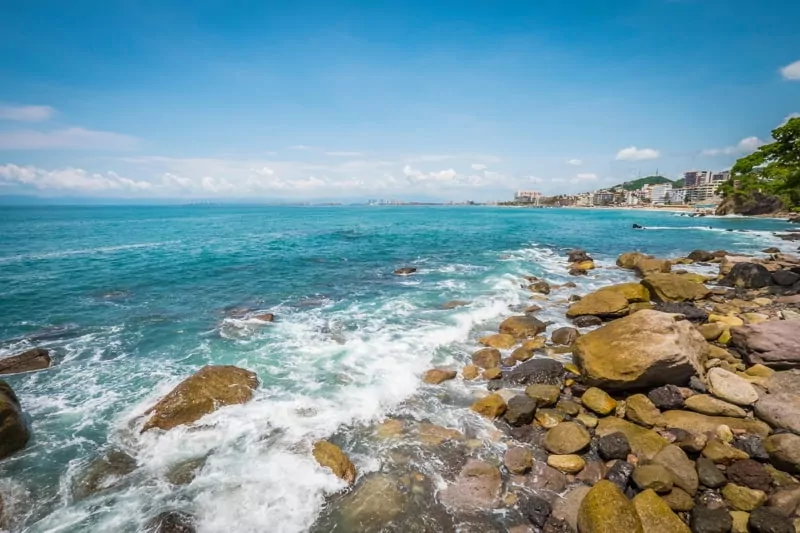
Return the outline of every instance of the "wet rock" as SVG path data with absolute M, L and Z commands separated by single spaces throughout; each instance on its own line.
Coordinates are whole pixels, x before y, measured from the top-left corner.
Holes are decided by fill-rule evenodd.
M 472 363 L 476 366 L 485 369 L 495 368 L 499 366 L 501 358 L 501 353 L 496 348 L 485 348 L 475 352 L 472 356 Z
M 591 387 L 585 391 L 581 398 L 581 403 L 588 409 L 602 416 L 607 416 L 615 410 L 617 403 L 613 398 L 604 391 L 596 387 Z
M 545 462 L 534 460 L 531 471 L 525 478 L 525 486 L 534 491 L 550 491 L 556 493 L 560 493 L 564 491 L 567 485 L 567 479 L 565 475 L 557 470 L 547 465 Z
M 441 309 L 446 310 L 451 310 L 460 307 L 466 306 L 470 304 L 470 301 L 456 300 L 446 302 L 441 305 Z
M 524 315 L 520 316 L 513 316 L 506 319 L 501 323 L 499 329 L 500 333 L 510 334 L 518 339 L 524 339 L 533 337 L 545 331 L 546 327 L 545 323 L 532 316 Z
M 712 253 L 704 250 L 695 250 L 686 256 L 690 259 L 695 262 L 709 262 L 714 260 L 716 256 Z
M 525 394 L 534 400 L 538 406 L 551 406 L 557 403 L 560 393 L 560 387 L 555 385 L 537 384 L 528 386 L 525 390 Z
M 505 466 L 511 473 L 520 475 L 525 474 L 531 470 L 533 463 L 533 458 L 532 453 L 529 449 L 520 447 L 510 447 L 504 455 L 503 461 Z
M 648 258 L 652 258 L 653 257 L 639 252 L 627 252 L 622 254 L 617 258 L 616 263 L 617 266 L 624 269 L 633 270 L 638 261 Z
M 772 477 L 760 463 L 750 459 L 747 460 L 737 461 L 731 464 L 726 471 L 727 478 L 733 483 L 750 488 L 767 492 L 771 489 Z
M 166 476 L 168 481 L 174 485 L 188 485 L 194 480 L 197 474 L 205 464 L 206 458 L 202 457 L 181 462 L 170 469 Z
M 479 343 L 490 348 L 503 349 L 510 349 L 516 344 L 517 340 L 514 336 L 503 333 L 483 337 L 478 340 Z
M 554 502 L 553 506 L 552 517 L 566 523 L 572 532 L 577 532 L 579 511 L 581 503 L 591 488 L 584 485 L 577 485 L 570 488 L 568 492 Z
M 329 468 L 336 476 L 345 481 L 348 485 L 352 485 L 355 481 L 356 477 L 356 469 L 354 465 L 339 447 L 327 441 L 317 441 L 313 447 L 313 455 L 319 465 L 325 468 Z
M 560 345 L 571 346 L 580 335 L 580 333 L 577 329 L 569 327 L 564 327 L 554 330 L 551 336 L 551 341 L 555 344 Z
M 599 290 L 616 292 L 626 298 L 629 303 L 635 303 L 650 302 L 650 294 L 647 288 L 639 283 L 632 282 L 630 283 L 624 283 L 605 287 Z
M 606 473 L 605 479 L 617 485 L 621 490 L 625 490 L 627 487 L 631 476 L 635 468 L 633 464 L 623 460 L 617 460 Z
M 725 485 L 727 481 L 724 474 L 719 469 L 714 462 L 707 458 L 701 457 L 697 459 L 696 464 L 699 482 L 702 485 L 709 488 L 719 488 Z
M 661 496 L 662 500 L 675 512 L 687 512 L 693 509 L 695 505 L 695 503 L 691 496 L 683 490 L 677 487 L 673 487 L 673 490 L 669 493 Z
M 550 284 L 542 280 L 538 280 L 531 284 L 528 288 L 531 292 L 538 294 L 543 294 L 545 295 L 550 294 L 551 290 Z
M 733 430 L 751 433 L 764 437 L 770 433 L 770 429 L 768 425 L 763 422 L 756 420 L 717 416 L 710 416 L 688 411 L 682 411 L 675 410 L 662 413 L 662 420 L 667 428 L 675 428 L 684 430 L 693 433 L 715 433 L 717 428 L 721 425 L 726 425 Z
M 428 423 L 421 423 L 417 428 L 417 438 L 424 446 L 440 446 L 446 442 L 451 441 L 459 441 L 464 439 L 464 435 L 459 431 Z
M 683 276 L 676 274 L 657 273 L 648 275 L 642 280 L 642 284 L 649 290 L 652 298 L 658 302 L 681 302 L 699 300 L 705 298 L 710 294 L 710 290 L 704 285 L 690 280 Z
M 764 446 L 772 462 L 779 468 L 791 473 L 800 474 L 800 436 L 795 435 L 788 433 L 784 433 L 768 436 L 764 441 Z
M 579 338 L 574 345 L 574 359 L 584 376 L 585 383 L 607 389 L 624 389 L 649 387 L 667 384 L 681 384 L 687 382 L 691 376 L 701 372 L 700 362 L 708 355 L 708 344 L 689 322 L 678 320 L 672 315 L 655 311 L 645 310 L 610 323 Z
M 647 490 L 637 495 L 632 501 L 635 509 L 645 532 L 691 533 L 689 529 L 684 523 L 653 490 Z
M 754 510 L 751 514 L 748 524 L 749 530 L 753 533 L 795 533 L 795 528 L 791 521 L 770 509 L 766 507 L 761 507 Z
M 512 367 L 516 365 L 517 364 L 517 360 L 515 358 L 511 357 L 508 357 L 501 359 L 501 366 L 506 367 Z
M 603 437 L 612 433 L 621 432 L 625 435 L 630 445 L 632 452 L 640 458 L 651 459 L 664 447 L 668 444 L 667 440 L 654 431 L 620 419 L 615 417 L 608 417 L 600 420 L 595 431 L 597 437 Z
M 664 385 L 651 390 L 646 394 L 652 403 L 660 410 L 681 409 L 684 405 L 684 397 L 679 387 L 672 385 Z
M 401 483 L 393 477 L 383 474 L 371 474 L 363 479 L 341 502 L 338 510 L 340 526 L 346 531 L 361 532 L 374 532 L 383 531 L 386 526 L 401 516 L 408 503 L 408 498 L 404 492 Z
M 145 527 L 146 533 L 195 533 L 196 530 L 194 517 L 186 513 L 178 511 L 168 511 L 162 513 L 151 519 Z
M 48 351 L 41 348 L 34 348 L 13 356 L 0 359 L 0 374 L 12 374 L 39 370 L 48 368 L 51 364 L 51 359 Z
M 757 289 L 771 285 L 772 279 L 770 272 L 761 264 L 746 262 L 739 262 L 733 265 L 731 269 L 720 282 L 720 284 L 732 287 L 751 289 Z
M 111 450 L 91 463 L 87 468 L 75 481 L 73 487 L 73 495 L 76 500 L 80 500 L 112 487 L 121 481 L 127 475 L 134 471 L 137 466 L 136 460 L 126 453 L 118 450 Z
M 484 370 L 482 374 L 483 379 L 488 380 L 497 380 L 501 378 L 503 374 L 501 369 L 497 367 L 495 367 Z
M 700 506 L 696 506 L 691 510 L 690 519 L 690 525 L 692 533 L 730 533 L 732 526 L 732 517 L 726 509 L 722 508 L 711 508 Z
M 607 461 L 616 459 L 625 460 L 631 452 L 630 445 L 627 438 L 623 432 L 615 432 L 603 436 L 597 439 L 597 449 L 600 457 Z
M 576 480 L 591 486 L 595 484 L 598 481 L 604 478 L 607 472 L 607 468 L 604 462 L 597 460 L 590 460 L 586 462 L 585 466 L 578 476 L 576 476 Z
M 800 434 L 800 394 L 784 393 L 764 395 L 755 405 L 754 412 L 757 417 L 766 422 L 775 428 L 788 430 L 796 434 Z
M 738 405 L 751 405 L 758 400 L 758 394 L 753 386 L 745 379 L 733 373 L 718 367 L 709 370 L 706 377 L 708 387 L 710 392 L 715 396 L 730 403 Z
M 517 385 L 545 384 L 561 386 L 563 382 L 563 377 L 565 372 L 564 367 L 561 363 L 552 359 L 541 358 L 543 359 L 534 359 L 524 362 L 507 373 L 504 381 L 510 384 Z
M 566 399 L 561 399 L 557 404 L 556 409 L 560 410 L 569 416 L 573 417 L 578 415 L 580 411 L 580 405 L 574 401 Z
M 581 316 L 575 317 L 572 321 L 575 326 L 579 328 L 585 328 L 598 326 L 602 325 L 603 321 L 600 317 L 595 316 L 591 315 Z
M 657 274 L 668 273 L 671 271 L 671 265 L 670 261 L 661 259 L 650 258 L 639 259 L 633 268 L 640 277 Z
M 543 441 L 544 446 L 550 453 L 561 455 L 566 455 L 575 453 L 585 448 L 589 445 L 591 438 L 587 430 L 580 424 L 573 422 L 563 422 L 548 431 Z
M 462 370 L 462 376 L 464 380 L 470 381 L 476 379 L 480 373 L 480 369 L 475 365 L 466 365 Z
M 629 397 L 626 401 L 626 418 L 640 425 L 647 427 L 652 427 L 660 422 L 660 412 L 649 398 L 643 394 L 636 394 Z
M 497 418 L 503 415 L 507 408 L 506 404 L 502 397 L 498 394 L 491 394 L 475 401 L 470 408 L 477 413 L 485 417 L 492 419 Z
M 539 408 L 534 415 L 535 420 L 544 428 L 549 429 L 555 427 L 566 419 L 566 414 L 557 409 Z
M 534 494 L 527 498 L 524 504 L 524 511 L 530 522 L 538 528 L 544 527 L 552 511 L 551 503 L 542 497 Z
M 763 462 L 769 460 L 769 456 L 766 451 L 762 438 L 756 435 L 741 435 L 736 438 L 733 443 L 734 447 L 746 453 L 751 458 Z
M 393 272 L 395 275 L 402 276 L 408 276 L 413 274 L 417 272 L 417 268 L 413 267 L 402 267 L 397 269 Z
M 720 416 L 742 418 L 746 417 L 746 411 L 740 407 L 705 394 L 699 394 L 687 398 L 685 404 L 686 408 L 699 413 L 712 416 Z
M 459 475 L 452 484 L 440 492 L 440 501 L 448 507 L 459 510 L 469 510 L 492 509 L 499 505 L 502 482 L 500 471 L 495 467 L 485 462 L 473 459 L 469 459 Z
M 575 318 L 583 316 L 594 316 L 602 318 L 616 318 L 627 315 L 629 311 L 628 300 L 621 294 L 615 291 L 599 290 L 585 296 L 578 301 L 572 304 L 568 309 L 566 314 L 568 318 Z
M 733 483 L 729 483 L 723 487 L 721 492 L 727 504 L 732 508 L 737 510 L 750 512 L 764 504 L 766 500 L 766 494 L 762 491 L 740 486 Z
M 25 447 L 30 437 L 30 433 L 23 416 L 20 403 L 12 388 L 4 381 L 0 379 L 0 459 L 7 457 L 19 450 Z
M 567 257 L 568 257 L 567 261 L 570 263 L 578 263 L 586 261 L 593 261 L 592 257 L 588 255 L 588 253 L 581 249 L 573 249 L 568 252 Z
M 662 465 L 669 471 L 673 479 L 674 484 L 691 495 L 693 495 L 697 492 L 699 481 L 694 462 L 690 460 L 682 449 L 674 444 L 671 444 L 666 446 L 653 457 L 653 463 Z
M 549 466 L 567 474 L 576 474 L 582 471 L 587 463 L 578 455 L 572 454 L 566 455 L 550 455 L 547 460 L 548 467 Z
M 206 366 L 183 381 L 144 414 L 150 418 L 144 423 L 141 432 L 154 428 L 168 430 L 180 425 L 191 424 L 206 415 L 224 406 L 244 403 L 250 400 L 258 383 L 255 373 L 232 366 Z
M 742 354 L 748 365 L 761 364 L 777 370 L 800 368 L 800 329 L 793 321 L 779 320 L 770 320 L 765 322 L 738 327 L 731 329 L 731 346 Z
M 578 520 L 578 528 L 581 533 L 613 533 L 623 531 L 631 533 L 644 533 L 642 524 L 633 505 L 615 484 L 605 480 L 601 480 L 591 488 L 580 505 Z
M 423 376 L 423 382 L 430 384 L 440 384 L 445 381 L 451 380 L 455 378 L 457 374 L 456 370 L 438 369 L 429 369 Z
M 504 416 L 507 422 L 513 426 L 520 426 L 529 424 L 533 421 L 537 406 L 537 402 L 527 395 L 523 394 L 512 397 L 508 402 L 507 409 Z
M 644 491 L 650 489 L 658 493 L 666 493 L 672 490 L 673 484 L 672 476 L 668 470 L 663 466 L 658 464 L 645 464 L 636 466 L 633 472 L 632 477 L 633 481 L 640 490 Z
M 713 461 L 714 463 L 728 465 L 735 461 L 749 459 L 746 453 L 723 442 L 718 439 L 709 439 L 702 452 L 703 456 Z

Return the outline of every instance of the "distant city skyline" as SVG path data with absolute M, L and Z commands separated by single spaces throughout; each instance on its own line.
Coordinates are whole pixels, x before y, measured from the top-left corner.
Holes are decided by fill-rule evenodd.
M 267 2 L 242 8 L 202 0 L 195 2 L 124 3 L 6 3 L 0 11 L 0 195 L 65 196 L 143 200 L 299 201 L 384 198 L 427 201 L 506 200 L 522 189 L 552 195 L 594 190 L 655 173 L 677 180 L 687 169 L 723 170 L 770 139 L 770 131 L 791 116 L 800 116 L 800 3 L 770 0 L 756 6 L 737 0 L 643 0 L 581 1 L 536 5 L 515 0 L 498 4 L 413 0 L 393 5 L 358 2 Z

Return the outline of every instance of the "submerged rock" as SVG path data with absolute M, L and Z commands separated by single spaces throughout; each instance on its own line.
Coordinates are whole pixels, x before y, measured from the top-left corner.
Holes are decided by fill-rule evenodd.
M 94 460 L 80 476 L 75 479 L 73 486 L 73 496 L 78 500 L 91 496 L 98 492 L 111 488 L 117 484 L 127 475 L 134 471 L 137 467 L 137 461 L 125 452 L 118 450 L 110 450 L 98 459 Z
M 448 507 L 459 510 L 485 510 L 492 509 L 498 506 L 500 502 L 500 492 L 502 485 L 501 475 L 499 469 L 482 461 L 470 459 L 454 482 L 440 492 L 440 501 Z
M 180 425 L 191 424 L 206 415 L 224 406 L 244 403 L 250 400 L 258 383 L 255 373 L 233 366 L 207 366 L 183 381 L 144 414 L 150 418 L 143 424 L 142 432 L 155 428 L 168 430 Z
M 579 338 L 574 345 L 574 360 L 584 375 L 585 383 L 607 389 L 639 388 L 669 384 L 685 384 L 691 376 L 701 373 L 701 363 L 707 356 L 709 348 L 706 341 L 689 322 L 677 319 L 672 315 L 650 310 L 644 310 L 612 322 Z
M 17 355 L 0 359 L 0 374 L 12 374 L 39 370 L 48 368 L 51 364 L 51 359 L 48 351 L 41 348 L 34 348 L 21 353 Z
M 397 269 L 393 272 L 395 275 L 402 276 L 406 276 L 411 275 L 417 272 L 417 268 L 413 267 L 402 267 Z
M 23 416 L 20 403 L 12 388 L 4 381 L 0 379 L 0 459 L 7 457 L 24 447 L 27 443 L 30 437 L 30 433 Z
M 149 521 L 145 527 L 146 533 L 196 533 L 194 517 L 186 513 L 178 511 L 168 511 L 160 514 Z
M 353 491 L 342 500 L 337 510 L 339 517 L 339 524 L 344 531 L 363 532 L 376 532 L 381 531 L 392 522 L 402 515 L 408 502 L 402 486 L 394 477 L 380 473 L 370 475 L 364 478 Z
M 348 485 L 352 485 L 355 481 L 357 473 L 355 467 L 349 459 L 338 446 L 326 441 L 319 441 L 314 444 L 313 451 L 313 455 L 317 462 L 323 467 L 329 468 L 336 476 L 345 481 Z

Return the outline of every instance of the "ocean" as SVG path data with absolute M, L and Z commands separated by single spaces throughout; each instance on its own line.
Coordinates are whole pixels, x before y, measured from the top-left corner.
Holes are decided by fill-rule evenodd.
M 137 532 L 158 512 L 179 509 L 196 516 L 199 532 L 298 532 L 324 528 L 343 482 L 318 467 L 309 453 L 310 442 L 332 437 L 351 456 L 361 475 L 386 469 L 391 456 L 368 429 L 390 416 L 427 421 L 482 438 L 493 429 L 468 410 L 471 399 L 485 384 L 455 380 L 437 387 L 422 385 L 420 375 L 433 366 L 464 367 L 482 335 L 495 332 L 500 321 L 534 302 L 545 307 L 538 317 L 564 326 L 567 298 L 616 281 L 631 281 L 634 276 L 613 266 L 618 254 L 635 249 L 670 259 L 700 249 L 756 253 L 771 245 L 791 252 L 797 247 L 772 235 L 790 226 L 781 220 L 712 217 L 696 218 L 649 211 L 468 207 L 17 207 L 0 209 L 0 357 L 38 346 L 50 349 L 55 364 L 46 371 L 4 377 L 18 393 L 33 432 L 28 447 L 0 463 L 0 491 L 15 532 Z M 197 427 L 139 433 L 142 413 L 181 380 L 206 364 L 232 364 L 257 372 L 261 384 L 251 403 L 219 409 Z M 136 468 L 111 487 L 79 498 L 74 487 L 92 462 L 113 448 L 135 458 Z M 521 285 L 521 275 L 537 275 L 556 285 L 572 280 L 578 287 L 553 290 L 546 302 L 532 301 Z M 567 275 L 565 252 L 578 246 L 594 257 L 599 268 L 583 278 Z M 177 487 L 166 480 L 167 472 L 184 461 L 203 459 L 203 466 L 190 484 Z M 437 488 L 444 483 L 434 468 L 417 465 Z M 391 272 L 406 265 L 419 269 L 415 275 L 401 278 Z M 275 313 L 275 323 L 263 323 L 250 317 L 263 312 Z M 442 303 L 461 299 L 470 305 L 443 310 Z M 633 231 L 634 222 L 649 229 Z M 690 266 L 700 272 L 715 268 Z

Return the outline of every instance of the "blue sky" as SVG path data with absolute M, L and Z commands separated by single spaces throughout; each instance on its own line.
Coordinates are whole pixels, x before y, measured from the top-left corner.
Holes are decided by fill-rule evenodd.
M 169 2 L 168 1 L 6 2 L 0 6 L 0 194 L 22 194 L 152 198 L 241 198 L 250 199 L 377 198 L 506 199 L 518 188 L 560 193 L 589 190 L 658 171 L 674 179 L 688 169 L 722 169 L 770 138 L 770 130 L 800 110 L 800 2 L 767 0 L 756 4 L 737 0 L 472 1 Z

